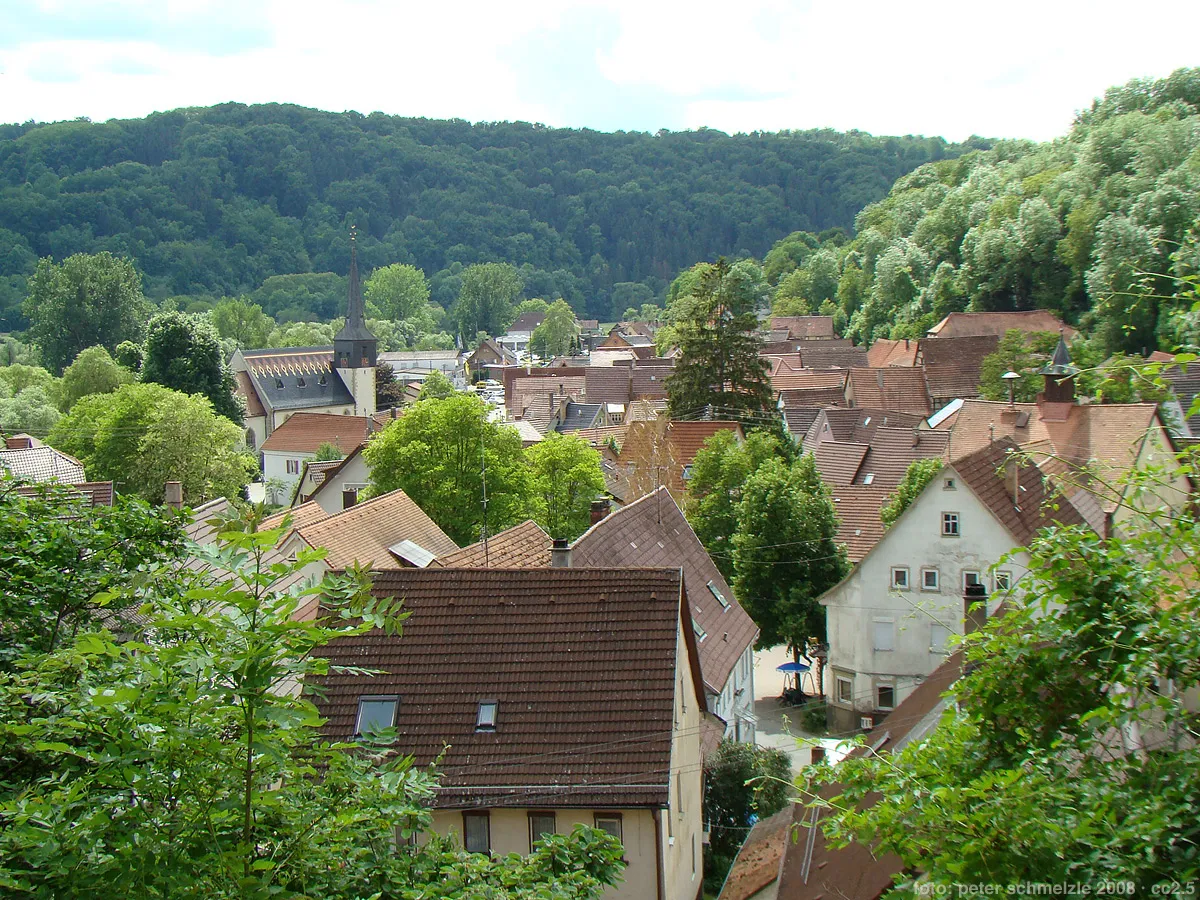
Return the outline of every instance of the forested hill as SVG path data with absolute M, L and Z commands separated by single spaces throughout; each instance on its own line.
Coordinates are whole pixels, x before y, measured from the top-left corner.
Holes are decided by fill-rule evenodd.
M 547 128 L 523 123 L 480 123 L 324 112 L 294 106 L 230 104 L 160 113 L 139 120 L 0 125 L 0 329 L 18 327 L 24 280 L 39 257 L 108 250 L 137 260 L 150 296 L 239 294 L 257 290 L 270 275 L 345 271 L 348 265 L 347 219 L 365 231 L 360 252 L 366 268 L 408 261 L 432 276 L 435 301 L 448 305 L 457 292 L 457 271 L 476 261 L 509 261 L 523 268 L 527 296 L 564 296 L 579 312 L 602 318 L 651 298 L 683 267 L 720 254 L 762 256 L 773 242 L 789 232 L 849 228 L 862 207 L 885 196 L 895 179 L 926 162 L 959 155 L 966 147 L 920 137 L 886 138 L 822 131 L 728 135 L 715 131 L 648 134 Z M 338 310 L 306 309 L 302 298 L 289 314 L 330 316 Z

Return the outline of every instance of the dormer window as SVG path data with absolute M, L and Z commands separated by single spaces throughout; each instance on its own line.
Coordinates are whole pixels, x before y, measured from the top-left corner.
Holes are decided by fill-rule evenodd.
M 874 480 L 874 473 L 867 473 L 864 478 L 863 484 L 868 485 L 872 484 Z
M 318 379 L 318 385 L 323 386 L 327 384 L 327 379 L 325 375 L 321 374 Z
M 281 378 L 275 378 L 275 387 L 278 389 L 282 389 L 284 385 Z
M 304 377 L 299 377 L 297 380 L 298 387 L 302 388 L 306 387 L 306 381 Z
M 494 732 L 496 728 L 498 709 L 498 701 L 492 700 L 484 700 L 479 703 L 477 713 L 476 732 Z

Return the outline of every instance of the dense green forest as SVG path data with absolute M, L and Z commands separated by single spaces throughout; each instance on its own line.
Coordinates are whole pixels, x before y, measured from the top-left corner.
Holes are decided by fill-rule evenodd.
M 857 215 L 855 240 L 840 246 L 818 243 L 809 235 L 793 235 L 768 252 L 763 271 L 775 289 L 775 310 L 790 313 L 836 305 L 852 337 L 866 343 L 878 337 L 918 337 L 945 314 L 958 310 L 1052 309 L 1097 338 L 1105 352 L 1138 352 L 1195 343 L 1196 315 L 1188 312 L 1191 280 L 1200 269 L 1200 68 L 1178 70 L 1165 80 L 1132 82 L 1112 89 L 1079 115 L 1068 135 L 1049 143 L 1002 141 L 989 150 L 931 163 L 901 177 L 886 198 Z
M 661 296 L 669 279 L 688 265 L 720 254 L 761 257 L 782 234 L 850 227 L 858 210 L 883 197 L 896 178 L 925 163 L 988 144 L 949 145 L 938 138 L 888 138 L 820 131 L 728 135 L 714 131 L 609 134 L 517 123 L 478 123 L 325 112 L 294 106 L 228 104 L 154 114 L 145 119 L 0 126 L 0 331 L 24 327 L 19 305 L 38 258 L 107 251 L 136 260 L 149 298 L 250 295 L 278 320 L 329 319 L 339 313 L 348 258 L 347 222 L 360 226 L 360 260 L 368 270 L 393 263 L 413 263 L 430 275 L 433 301 L 448 309 L 458 293 L 460 271 L 474 262 L 505 261 L 520 267 L 527 297 L 566 298 L 578 314 L 602 319 Z

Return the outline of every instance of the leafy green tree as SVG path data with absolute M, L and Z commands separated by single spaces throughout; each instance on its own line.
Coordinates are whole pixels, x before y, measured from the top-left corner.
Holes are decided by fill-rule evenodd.
M 429 284 L 422 269 L 406 264 L 393 264 L 376 269 L 367 280 L 364 287 L 364 296 L 368 311 L 372 316 L 397 321 L 412 319 L 424 312 L 430 297 Z
M 837 516 L 810 453 L 799 457 L 790 465 L 779 459 L 767 460 L 746 480 L 738 509 L 738 527 L 732 539 L 734 562 L 734 587 L 739 599 L 760 629 L 759 647 L 769 647 L 785 643 L 797 661 L 811 639 L 825 641 L 825 612 L 816 599 L 850 571 L 844 548 L 836 544 Z
M 117 578 L 101 589 L 122 606 L 136 598 L 147 626 L 127 623 L 132 639 L 120 643 L 106 630 L 85 631 L 55 652 L 26 655 L 9 676 L 0 676 L 0 758 L 7 776 L 0 786 L 0 877 L 7 889 L 37 896 L 199 896 L 228 900 L 272 896 L 314 896 L 342 900 L 381 895 L 456 898 L 485 895 L 513 900 L 552 896 L 589 900 L 617 879 L 621 867 L 619 842 L 590 828 L 546 839 L 530 857 L 493 860 L 461 853 L 440 837 L 413 847 L 396 841 L 429 831 L 434 781 L 403 755 L 389 752 L 388 735 L 332 744 L 320 736 L 321 721 L 309 696 L 288 688 L 332 672 L 320 650 L 331 641 L 380 628 L 394 635 L 404 617 L 399 603 L 371 599 L 365 574 L 359 569 L 293 590 L 275 590 L 276 583 L 296 581 L 304 566 L 322 558 L 325 551 L 302 551 L 293 562 L 271 560 L 283 530 L 257 531 L 261 511 L 222 523 L 222 544 L 190 549 L 206 566 L 150 570 L 131 588 Z M 308 602 L 320 602 L 324 615 L 314 621 L 297 614 Z
M 405 400 L 404 387 L 396 380 L 393 368 L 385 362 L 379 362 L 376 366 L 375 382 L 376 388 L 376 406 L 379 411 L 402 406 Z
M 544 320 L 532 333 L 530 343 L 531 349 L 544 357 L 555 356 L 564 356 L 568 354 L 577 337 L 578 333 L 575 316 L 569 305 L 564 300 L 558 300 L 549 306 Z
M 747 479 L 766 461 L 780 455 L 779 440 L 772 434 L 761 431 L 752 432 L 741 442 L 731 430 L 722 430 L 709 437 L 695 457 L 688 482 L 684 506 L 689 523 L 725 578 L 732 582 L 734 575 L 733 537 L 738 527 L 739 505 Z
M 1058 341 L 1058 335 L 1049 332 L 1029 333 L 1014 329 L 1006 332 L 995 352 L 984 357 L 980 372 L 980 393 L 987 400 L 1008 400 L 1008 382 L 1001 376 L 1010 371 L 1015 372 L 1022 377 L 1014 381 L 1014 400 L 1021 402 L 1032 402 L 1042 390 L 1043 378 L 1038 373 L 1048 361 Z
M 85 396 L 53 428 L 47 442 L 81 460 L 90 479 L 115 481 L 120 491 L 161 503 L 167 481 L 181 481 L 187 503 L 198 504 L 218 496 L 239 497 L 258 464 L 245 450 L 242 428 L 217 414 L 204 396 L 183 394 L 155 384 L 132 384 L 119 387 L 114 393 Z
M 544 440 L 533 445 L 524 452 L 531 471 L 534 518 L 552 537 L 573 539 L 583 533 L 590 525 L 591 502 L 604 493 L 605 485 L 599 453 L 580 437 L 551 432 Z
M 895 493 L 888 498 L 888 502 L 882 508 L 880 513 L 881 521 L 888 528 L 895 522 L 936 476 L 942 467 L 941 458 L 917 459 L 910 463 Z
M 456 390 L 449 378 L 439 371 L 433 371 L 423 380 L 417 400 L 440 399 L 445 399 L 454 395 Z
M 531 502 L 530 474 L 523 455 L 520 437 L 514 429 L 489 421 L 487 408 L 479 398 L 463 392 L 448 398 L 418 401 L 367 445 L 363 454 L 371 470 L 371 492 L 378 494 L 402 488 L 458 545 L 466 545 L 478 539 L 483 523 L 483 466 L 486 461 L 487 505 L 487 527 L 490 534 L 522 521 Z
M 70 642 L 105 612 L 138 602 L 132 594 L 117 589 L 130 589 L 150 564 L 177 559 L 182 551 L 182 534 L 173 511 L 166 507 L 150 507 L 140 501 L 122 496 L 113 507 L 92 507 L 81 495 L 53 484 L 39 485 L 35 495 L 26 498 L 12 489 L 12 483 L 0 480 L 0 546 L 5 547 L 5 590 L 0 593 L 0 618 L 5 624 L 5 639 L 0 645 L 0 672 L 9 671 L 17 659 L 26 654 L 51 652 Z M 116 593 L 118 598 L 110 601 L 107 595 Z
M 238 349 L 258 348 L 267 346 L 268 339 L 275 326 L 274 320 L 263 311 L 261 306 L 244 297 L 228 297 L 219 301 L 209 313 L 212 323 L 220 337 L 234 341 Z
M 49 398 L 56 399 L 61 395 L 61 381 L 44 368 L 34 365 L 18 364 L 0 367 L 0 390 L 5 391 L 8 396 L 14 396 L 27 388 L 34 387 L 42 389 Z
M 515 267 L 506 263 L 485 263 L 469 266 L 463 271 L 461 288 L 454 311 L 460 334 L 466 342 L 467 337 L 481 331 L 494 335 L 502 334 L 511 321 L 511 311 L 523 288 L 523 280 Z
M 50 259 L 42 259 L 29 280 L 25 311 L 30 323 L 29 336 L 38 345 L 43 362 L 54 371 L 60 372 L 85 348 L 99 344 L 111 351 L 122 341 L 140 337 L 149 310 L 142 293 L 141 278 L 131 262 L 106 252 L 93 255 L 76 253 L 57 265 Z
M 706 759 L 704 767 L 704 820 L 710 832 L 710 842 L 704 849 L 705 889 L 717 893 L 754 822 L 769 817 L 784 808 L 794 795 L 789 756 L 781 750 L 723 738 L 715 751 Z
M 332 323 L 298 322 L 276 327 L 271 333 L 267 342 L 268 347 L 274 348 L 289 347 L 308 347 L 332 345 L 336 331 L 334 326 L 340 319 Z
M 343 459 L 346 455 L 340 447 L 330 442 L 323 442 L 317 448 L 314 454 L 313 461 L 319 462 L 324 461 L 333 461 Z
M 414 349 L 419 351 L 438 350 L 447 350 L 454 349 L 455 345 L 454 337 L 445 331 L 421 335 L 416 342 Z
M 11 433 L 23 432 L 42 437 L 46 436 L 61 417 L 59 410 L 45 389 L 39 386 L 31 386 L 25 388 L 9 399 L 0 396 L 0 431 Z
M 141 345 L 130 341 L 124 341 L 116 346 L 113 356 L 118 364 L 129 371 L 135 373 L 140 373 L 144 355 L 144 350 Z
M 852 756 L 819 778 L 840 781 L 843 791 L 829 803 L 823 826 L 835 842 L 855 838 L 877 854 L 896 853 L 904 870 L 901 891 L 920 876 L 922 892 L 971 883 L 1009 885 L 1026 882 L 1098 884 L 1116 878 L 1129 896 L 1151 896 L 1200 879 L 1200 824 L 1194 812 L 1200 792 L 1200 750 L 1191 736 L 1195 723 L 1188 700 L 1200 686 L 1200 630 L 1195 626 L 1200 598 L 1190 577 L 1180 577 L 1178 562 L 1200 558 L 1195 516 L 1164 511 L 1128 518 L 1118 535 L 1105 539 L 1083 528 L 1045 530 L 1031 543 L 1029 575 L 1005 597 L 1006 612 L 963 641 L 964 673 L 952 689 L 953 700 L 935 730 L 893 754 Z M 1135 489 L 1155 489 L 1152 475 L 1135 479 Z
M 681 354 L 667 384 L 669 413 L 674 418 L 695 418 L 711 408 L 714 417 L 753 420 L 768 414 L 771 408 L 771 391 L 764 361 L 758 354 L 756 306 L 761 298 L 758 286 L 761 280 L 721 259 L 717 263 L 700 265 L 694 294 L 686 300 L 682 297 L 677 303 L 687 303 L 687 311 L 676 327 Z
M 63 410 L 68 412 L 77 400 L 90 394 L 111 393 L 123 384 L 133 383 L 134 378 L 131 372 L 117 363 L 104 347 L 98 346 L 82 350 L 63 373 L 61 402 Z
M 197 317 L 181 313 L 161 313 L 148 322 L 141 376 L 143 381 L 155 383 L 188 394 L 200 394 L 208 399 L 217 413 L 239 424 L 243 421 L 244 409 L 236 396 L 233 375 L 225 364 L 217 334 L 209 323 Z

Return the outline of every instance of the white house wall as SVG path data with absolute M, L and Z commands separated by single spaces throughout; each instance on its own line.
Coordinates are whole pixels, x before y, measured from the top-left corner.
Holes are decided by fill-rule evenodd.
M 725 737 L 750 743 L 755 741 L 755 721 L 753 709 L 754 696 L 753 665 L 753 645 L 749 645 L 745 650 L 733 668 L 722 690 L 710 706 L 710 711 L 722 719 L 726 724 Z
M 370 483 L 370 471 L 360 452 L 338 470 L 332 479 L 327 475 L 325 480 L 311 497 L 327 514 L 334 514 L 343 511 L 343 491 L 352 488 L 362 490 Z

